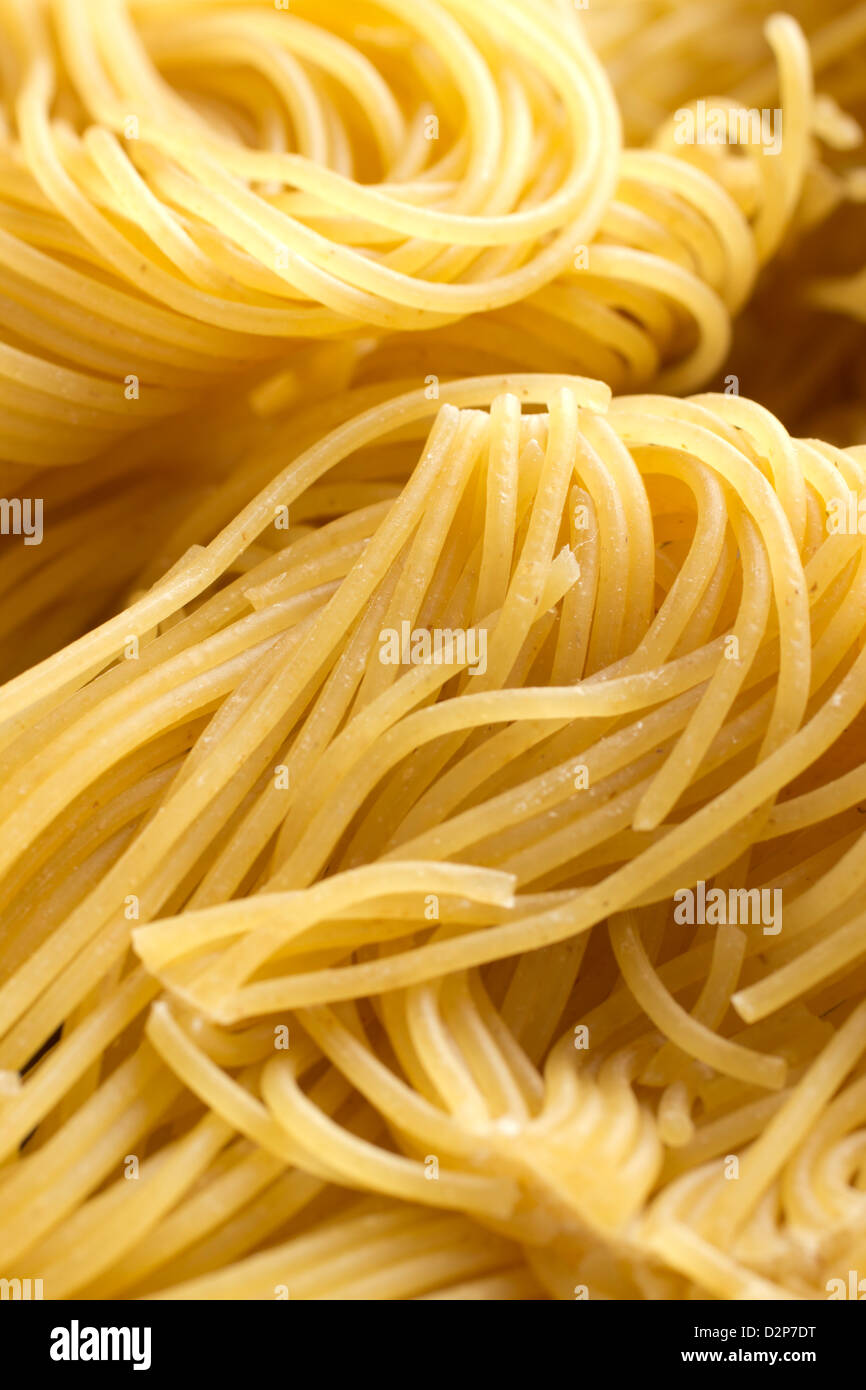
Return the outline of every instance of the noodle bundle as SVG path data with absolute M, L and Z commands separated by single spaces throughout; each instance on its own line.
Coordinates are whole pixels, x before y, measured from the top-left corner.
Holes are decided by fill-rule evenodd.
M 582 12 L 586 30 L 613 83 L 628 140 L 636 144 L 651 139 L 656 127 L 676 108 L 712 91 L 728 92 L 748 104 L 765 105 L 773 96 L 774 76 L 762 38 L 763 27 L 776 11 L 774 0 L 697 0 L 685 5 L 676 0 L 595 0 Z M 862 61 L 866 35 L 866 7 L 858 0 L 792 0 L 784 9 L 802 28 L 809 43 L 813 67 L 827 101 L 821 101 L 825 120 L 835 103 L 861 116 L 866 98 L 866 77 Z
M 130 606 L 0 689 L 0 1271 L 43 1277 L 46 1298 L 820 1298 L 862 1258 L 866 1185 L 866 933 L 863 926 L 866 682 L 865 451 L 795 438 L 759 403 L 731 394 L 616 396 L 594 379 L 547 373 L 468 378 L 371 402 L 296 452 L 278 473 L 255 445 L 244 473 L 262 488 L 227 521 L 231 476 L 177 533 L 164 575 L 142 575 Z
M 804 30 L 818 93 L 813 108 L 814 129 L 823 143 L 821 163 L 810 166 L 796 218 L 795 234 L 771 262 L 759 290 L 735 325 L 733 346 L 717 379 L 719 388 L 736 376 L 741 393 L 761 401 L 792 430 L 845 444 L 866 442 L 863 365 L 866 360 L 866 316 L 863 269 L 865 189 L 861 134 L 866 117 L 866 5 L 845 0 L 795 0 L 785 8 Z M 744 108 L 778 119 L 778 78 L 765 43 L 764 28 L 776 8 L 771 0 L 726 0 L 708 5 L 698 0 L 593 0 L 583 14 L 586 30 L 613 83 L 628 145 L 655 144 L 675 131 L 677 114 L 720 92 Z
M 447 362 L 447 375 L 531 369 L 592 375 L 620 390 L 692 391 L 706 384 L 729 350 L 731 322 L 787 234 L 825 218 L 849 193 L 819 157 L 815 134 L 833 140 L 839 129 L 813 97 L 809 49 L 793 18 L 775 15 L 758 45 L 775 59 L 785 138 L 772 159 L 763 148 L 689 148 L 672 141 L 668 107 L 652 131 L 654 147 L 622 149 L 619 114 L 610 85 L 571 0 L 508 0 L 491 7 L 460 0 L 385 0 L 354 6 L 294 0 L 290 13 L 249 0 L 0 0 L 0 23 L 7 38 L 0 75 L 0 460 L 42 470 L 100 457 L 133 432 L 206 403 L 216 383 L 255 383 L 265 362 L 302 374 L 312 342 L 381 340 L 382 372 L 393 376 L 410 332 L 423 356 Z

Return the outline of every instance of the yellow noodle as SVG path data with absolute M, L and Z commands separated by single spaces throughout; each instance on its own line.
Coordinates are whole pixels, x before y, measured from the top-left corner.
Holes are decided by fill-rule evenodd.
M 260 452 L 255 497 L 229 485 L 184 559 L 95 632 L 10 682 L 1 692 L 0 1049 L 1 1269 L 41 1269 L 48 1297 L 276 1298 L 431 1298 L 571 1297 L 577 1283 L 602 1297 L 819 1298 L 862 1226 L 863 1007 L 859 732 L 866 700 L 862 621 L 866 539 L 828 525 L 836 503 L 862 486 L 859 454 L 791 438 L 777 419 L 744 397 L 616 397 L 587 379 L 528 375 L 468 379 L 366 407 L 286 458 Z M 280 507 L 297 505 L 289 527 L 275 528 Z

